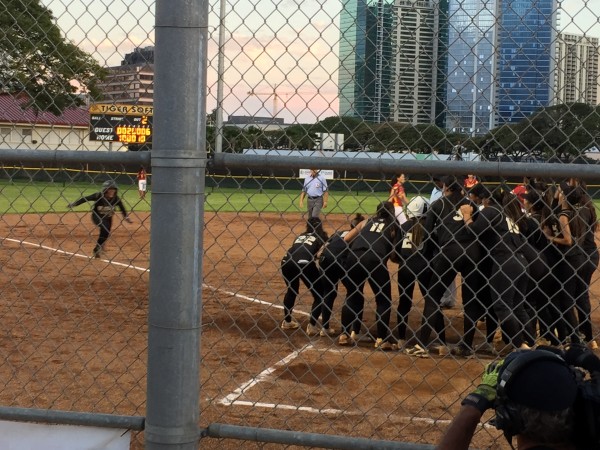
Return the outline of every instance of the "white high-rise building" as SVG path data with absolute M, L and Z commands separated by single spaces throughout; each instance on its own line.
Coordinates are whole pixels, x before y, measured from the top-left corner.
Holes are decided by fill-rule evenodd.
M 598 38 L 580 35 L 561 33 L 557 37 L 556 50 L 556 65 L 554 95 L 553 104 L 578 103 L 584 103 L 590 105 L 596 105 L 600 103 L 599 74 L 600 50 Z
M 391 119 L 396 122 L 410 123 L 414 125 L 433 123 L 435 119 L 434 114 L 436 101 L 437 77 L 437 55 L 439 31 L 438 18 L 438 3 L 430 0 L 396 0 L 394 7 L 396 25 L 395 29 L 394 64 L 392 74 Z

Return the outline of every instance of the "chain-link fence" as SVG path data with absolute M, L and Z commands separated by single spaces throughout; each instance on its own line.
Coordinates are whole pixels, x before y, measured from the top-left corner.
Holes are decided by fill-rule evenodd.
M 600 318 L 598 309 L 596 207 L 600 177 L 597 161 L 600 131 L 598 14 L 591 1 L 514 1 L 240 2 L 65 2 L 61 0 L 0 1 L 0 200 L 2 356 L 1 418 L 11 420 L 133 429 L 131 448 L 220 448 L 297 446 L 335 448 L 429 448 L 439 441 L 466 395 L 476 387 L 485 365 L 517 349 L 547 344 L 558 350 L 577 341 L 596 351 Z M 472 440 L 474 448 L 510 448 L 486 412 Z

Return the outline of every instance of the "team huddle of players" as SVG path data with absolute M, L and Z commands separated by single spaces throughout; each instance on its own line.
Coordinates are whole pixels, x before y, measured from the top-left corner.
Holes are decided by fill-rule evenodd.
M 404 176 L 395 176 L 389 201 L 380 203 L 372 217 L 366 219 L 359 214 L 353 218 L 350 229 L 328 236 L 319 217 L 308 218 L 306 231 L 296 238 L 282 260 L 281 269 L 287 288 L 283 303 L 285 311 L 281 329 L 295 329 L 300 326 L 292 314 L 301 279 L 314 297 L 306 335 L 337 336 L 338 345 L 355 345 L 363 325 L 364 287 L 368 281 L 376 302 L 376 331 L 375 348 L 383 350 L 401 350 L 412 356 L 428 357 L 431 351 L 449 351 L 456 356 L 468 356 L 477 351 L 495 352 L 495 335 L 500 331 L 504 351 L 541 344 L 557 346 L 583 342 L 596 349 L 592 326 L 589 290 L 592 276 L 598 265 L 599 256 L 595 241 L 597 222 L 595 207 L 583 181 L 573 179 L 554 185 L 528 179 L 512 191 L 499 187 L 489 188 L 478 182 L 468 185 L 450 175 L 439 180 L 439 198 L 430 202 L 420 195 L 408 200 L 402 187 Z M 463 330 L 459 343 L 449 349 L 446 342 L 446 322 L 441 299 L 460 273 L 463 314 Z M 413 336 L 407 337 L 408 322 L 416 283 L 424 298 L 421 323 Z M 341 313 L 341 330 L 334 330 L 330 323 L 339 282 L 346 288 L 346 294 Z M 392 303 L 392 278 L 388 261 L 397 263 L 398 302 L 395 325 L 391 327 Z M 485 321 L 485 341 L 475 348 L 474 339 L 479 321 Z

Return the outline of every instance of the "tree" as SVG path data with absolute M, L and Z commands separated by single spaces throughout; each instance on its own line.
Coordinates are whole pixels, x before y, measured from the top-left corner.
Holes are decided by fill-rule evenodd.
M 41 4 L 41 0 L 2 0 L 0 19 L 0 90 L 15 95 L 26 93 L 30 99 L 28 106 L 38 110 L 61 114 L 65 108 L 84 104 L 84 99 L 77 95 L 83 92 L 95 99 L 102 97 L 96 83 L 103 78 L 105 73 L 93 57 L 62 37 L 51 11 Z

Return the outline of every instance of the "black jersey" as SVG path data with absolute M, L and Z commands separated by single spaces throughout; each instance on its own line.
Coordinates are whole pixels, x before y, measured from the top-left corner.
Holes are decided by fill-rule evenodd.
M 518 251 L 523 252 L 526 244 L 526 239 L 521 233 L 519 227 L 496 206 L 487 206 L 480 211 L 477 217 L 468 228 L 479 237 L 480 242 L 483 247 L 487 248 L 491 255 L 495 257 L 508 257 Z
M 363 253 L 368 252 L 376 254 L 386 263 L 393 249 L 393 245 L 395 237 L 396 221 L 389 222 L 381 218 L 370 218 L 365 224 L 359 233 L 350 244 L 350 249 L 355 253 Z
M 336 232 L 331 236 L 323 247 L 323 250 L 320 257 L 320 260 L 327 260 L 329 261 L 336 260 L 340 261 L 344 259 L 347 254 L 349 246 L 347 242 L 343 239 L 346 234 L 348 234 L 348 231 L 344 231 L 342 232 Z
M 73 203 L 72 206 L 77 206 L 86 202 L 94 202 L 92 209 L 95 218 L 102 220 L 105 218 L 109 218 L 114 215 L 116 208 L 120 209 L 124 217 L 127 217 L 127 212 L 122 201 L 117 194 L 110 198 L 105 197 L 101 191 L 93 194 L 83 197 Z
M 582 236 L 577 236 L 573 234 L 573 228 L 570 226 L 572 237 L 572 245 L 564 245 L 556 242 L 556 247 L 564 256 L 574 256 L 582 253 L 582 248 L 580 244 L 582 240 Z M 557 219 L 550 222 L 553 236 L 563 238 L 560 222 L 560 217 L 565 216 L 570 224 L 574 219 L 574 211 L 569 209 L 562 209 L 557 215 Z
M 323 243 L 320 237 L 313 233 L 307 232 L 298 236 L 294 241 L 284 257 L 284 261 L 291 260 L 300 263 L 305 262 L 307 263 L 313 261 Z
M 414 227 L 419 225 L 415 219 L 409 219 L 407 222 L 403 223 L 400 227 L 401 232 L 396 245 L 396 252 L 399 258 L 400 263 L 412 266 L 427 266 L 427 261 L 430 260 L 432 255 L 428 258 L 424 252 L 424 238 L 418 244 L 414 238 Z
M 435 237 L 439 246 L 442 247 L 447 244 L 455 242 L 462 244 L 467 244 L 472 242 L 472 236 L 466 228 L 464 222 L 460 209 L 461 205 L 472 205 L 475 215 L 477 211 L 477 207 L 469 200 L 459 193 L 454 193 L 449 196 L 445 196 L 432 204 L 426 215 L 425 230 L 429 238 Z
M 535 249 L 542 252 L 546 250 L 549 242 L 541 227 L 541 222 L 540 224 L 541 217 L 538 215 L 531 215 L 523 218 L 521 224 L 521 230 L 530 245 Z
M 582 241 L 581 246 L 585 252 L 589 254 L 597 249 L 595 239 L 596 223 L 593 218 L 592 214 L 588 208 L 584 206 L 579 209 L 578 213 L 582 220 L 585 226 L 584 233 Z

